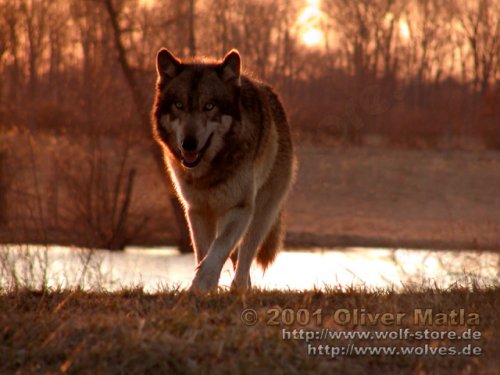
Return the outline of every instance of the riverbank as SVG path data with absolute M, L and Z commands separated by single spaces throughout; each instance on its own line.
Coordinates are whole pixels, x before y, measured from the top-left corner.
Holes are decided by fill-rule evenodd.
M 380 146 L 346 147 L 309 144 L 305 142 L 297 145 L 298 167 L 297 179 L 288 199 L 285 217 L 287 227 L 286 248 L 354 246 L 397 248 L 489 250 L 500 250 L 500 152 L 475 146 L 468 149 L 410 149 Z M 70 137 L 39 135 L 29 143 L 24 134 L 10 133 L 4 137 L 3 180 L 0 220 L 0 243 L 47 243 L 88 247 L 108 247 L 114 244 L 142 246 L 169 246 L 178 244 L 180 239 L 178 220 L 170 199 L 165 175 L 155 162 L 148 143 L 124 145 L 117 139 L 102 139 L 98 147 L 89 140 L 81 139 L 77 145 Z

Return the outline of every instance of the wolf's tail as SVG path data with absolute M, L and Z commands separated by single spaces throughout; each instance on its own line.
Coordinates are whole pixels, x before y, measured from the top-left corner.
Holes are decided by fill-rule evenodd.
M 273 262 L 277 255 L 279 249 L 282 245 L 284 235 L 282 231 L 282 212 L 281 212 L 264 240 L 261 245 L 257 253 L 256 260 L 257 262 L 264 270 Z

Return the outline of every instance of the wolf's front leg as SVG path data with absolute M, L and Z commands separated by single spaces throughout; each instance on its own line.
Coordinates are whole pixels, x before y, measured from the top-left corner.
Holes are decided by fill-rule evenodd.
M 200 210 L 193 208 L 189 208 L 187 211 L 187 216 L 191 238 L 195 252 L 196 264 L 199 265 L 206 255 L 215 237 L 215 224 L 214 219 L 211 215 L 211 213 L 204 210 Z
M 237 244 L 246 232 L 253 212 L 253 205 L 249 204 L 233 207 L 217 220 L 217 232 L 215 240 L 210 247 L 207 255 L 198 266 L 196 273 L 190 288 L 191 291 L 204 292 L 217 287 L 219 279 L 223 266 L 231 251 Z

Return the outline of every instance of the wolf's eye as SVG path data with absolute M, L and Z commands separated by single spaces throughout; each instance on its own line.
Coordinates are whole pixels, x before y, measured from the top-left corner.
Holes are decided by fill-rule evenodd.
M 205 103 L 204 110 L 206 111 L 210 111 L 215 108 L 215 105 L 212 103 L 207 103 L 206 105 Z
M 177 102 L 174 102 L 174 106 L 178 109 L 182 109 L 183 108 L 183 104 L 179 101 L 175 101 Z

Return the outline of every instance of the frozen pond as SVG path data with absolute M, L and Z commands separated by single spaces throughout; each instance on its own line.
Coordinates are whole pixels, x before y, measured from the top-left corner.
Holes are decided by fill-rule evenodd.
M 301 290 L 314 288 L 362 286 L 378 288 L 393 287 L 397 289 L 407 286 L 436 286 L 445 288 L 457 283 L 461 285 L 498 285 L 500 257 L 498 252 L 448 251 L 432 251 L 397 249 L 344 248 L 340 249 L 304 251 L 282 251 L 275 262 L 264 274 L 260 268 L 254 266 L 251 273 L 253 285 L 267 289 L 288 289 Z M 7 289 L 14 284 L 38 286 L 44 283 L 50 287 L 72 288 L 79 286 L 86 289 L 105 290 L 115 290 L 123 287 L 140 286 L 146 291 L 153 292 L 167 288 L 184 288 L 189 285 L 194 269 L 194 258 L 192 254 L 179 254 L 175 248 L 127 248 L 124 252 L 93 251 L 57 246 L 43 247 L 22 245 L 0 245 L 0 286 Z M 234 273 L 228 260 L 222 272 L 220 285 L 229 286 Z

